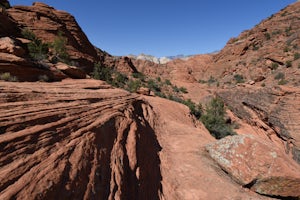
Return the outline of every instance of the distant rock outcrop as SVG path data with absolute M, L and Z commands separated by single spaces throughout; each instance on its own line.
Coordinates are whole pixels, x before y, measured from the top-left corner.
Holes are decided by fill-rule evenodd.
M 220 83 L 234 83 L 235 81 L 234 75 L 239 75 L 243 76 L 245 82 L 257 79 L 261 76 L 267 77 L 264 79 L 259 81 L 259 84 L 271 85 L 276 84 L 277 86 L 278 80 L 274 80 L 274 74 L 279 73 L 285 73 L 285 84 L 292 85 L 300 85 L 297 69 L 300 64 L 300 53 L 299 49 L 300 45 L 300 34 L 299 36 L 300 24 L 299 16 L 300 8 L 300 3 L 296 2 L 288 6 L 277 13 L 264 20 L 253 28 L 242 32 L 238 37 L 230 39 L 222 50 L 214 56 L 214 62 L 205 74 L 206 78 L 212 75 L 220 80 Z

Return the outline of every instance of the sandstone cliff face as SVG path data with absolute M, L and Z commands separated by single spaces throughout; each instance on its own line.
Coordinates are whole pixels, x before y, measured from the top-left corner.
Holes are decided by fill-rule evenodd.
M 249 87 L 245 88 L 241 88 L 219 92 L 219 94 L 236 115 L 245 120 L 253 126 L 256 126 L 267 132 L 267 136 L 271 138 L 276 135 L 282 139 L 282 144 L 286 152 L 292 154 L 294 159 L 300 163 L 300 138 L 298 122 L 299 118 L 300 101 L 298 88 L 285 87 L 269 88 L 254 88 Z
M 92 71 L 93 63 L 99 61 L 99 56 L 95 48 L 91 44 L 86 36 L 83 32 L 73 16 L 66 12 L 62 11 L 55 10 L 54 8 L 42 3 L 34 3 L 33 6 L 15 6 L 7 10 L 8 15 L 15 20 L 18 24 L 20 28 L 27 28 L 32 31 L 37 37 L 41 39 L 45 42 L 52 42 L 58 34 L 58 32 L 62 32 L 63 36 L 67 38 L 67 49 L 71 59 L 78 63 L 80 67 L 88 72 Z
M 298 65 L 299 67 L 300 39 L 299 34 L 300 26 L 299 15 L 300 7 L 300 3 L 296 2 L 277 13 L 264 20 L 252 29 L 242 32 L 238 37 L 230 39 L 227 44 L 219 53 L 214 56 L 214 63 L 207 72 L 219 78 L 221 83 L 235 83 L 234 76 L 238 74 L 244 77 L 245 82 L 252 80 L 256 82 L 264 83 L 267 85 L 277 85 L 279 80 L 274 80 L 275 75 L 280 72 L 285 74 L 285 79 L 289 85 L 299 85 L 299 79 L 297 78 L 299 74 Z

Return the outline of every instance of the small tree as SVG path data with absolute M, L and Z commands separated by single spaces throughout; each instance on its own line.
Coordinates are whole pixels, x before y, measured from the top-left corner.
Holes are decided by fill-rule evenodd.
M 244 77 L 243 76 L 239 74 L 235 74 L 234 77 L 234 78 L 236 81 L 236 83 L 244 83 Z
M 68 54 L 67 51 L 66 44 L 67 46 L 67 39 L 64 37 L 62 32 L 58 32 L 58 36 L 56 37 L 51 45 L 52 49 L 53 49 L 54 57 L 54 61 L 61 61 L 65 63 L 69 63 L 69 59 L 70 59 Z
M 216 97 L 217 98 L 213 98 L 206 106 L 206 109 L 204 114 L 202 115 L 200 119 L 209 131 L 216 139 L 220 139 L 229 135 L 233 135 L 235 134 L 232 129 L 232 127 L 228 124 L 226 124 L 225 115 L 225 107 L 223 102 L 220 98 Z
M 92 73 L 92 77 L 95 79 L 107 81 L 109 83 L 111 82 L 112 78 L 112 70 L 109 68 L 105 66 L 101 65 L 101 63 L 95 63 L 94 65 L 94 69 Z
M 33 32 L 28 29 L 23 29 L 22 31 L 22 35 L 27 39 L 32 41 L 31 42 L 27 44 L 27 45 L 29 52 L 30 57 L 34 60 L 39 61 L 47 58 L 49 56 L 47 55 L 49 50 L 48 44 L 44 43 L 39 39 L 37 38 Z

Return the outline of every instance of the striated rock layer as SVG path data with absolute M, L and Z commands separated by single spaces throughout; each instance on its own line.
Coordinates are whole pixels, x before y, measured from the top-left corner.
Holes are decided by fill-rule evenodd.
M 194 121 L 191 117 L 186 106 L 160 98 L 135 95 L 119 89 L 115 89 L 101 81 L 91 80 L 66 80 L 62 82 L 52 83 L 18 83 L 0 82 L 0 199 L 137 199 L 267 199 L 243 188 L 229 178 L 206 154 L 205 145 L 214 140 L 203 126 Z
M 218 93 L 235 114 L 252 126 L 257 127 L 265 132 L 265 138 L 270 139 L 277 143 L 273 138 L 280 138 L 281 140 L 278 145 L 283 147 L 283 150 L 288 154 L 292 154 L 293 158 L 300 164 L 300 136 L 299 132 L 300 128 L 299 123 L 300 95 L 299 89 L 294 87 L 282 87 L 264 88 L 240 87 L 235 89 L 221 91 Z

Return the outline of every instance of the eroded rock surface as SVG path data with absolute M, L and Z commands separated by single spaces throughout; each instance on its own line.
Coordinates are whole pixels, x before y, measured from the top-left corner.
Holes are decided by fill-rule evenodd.
M 294 159 L 300 164 L 300 136 L 299 132 L 300 128 L 299 123 L 300 95 L 299 89 L 295 87 L 281 87 L 265 88 L 239 87 L 237 88 L 221 91 L 218 94 L 223 98 L 225 102 L 232 110 L 238 116 L 248 122 L 250 125 L 258 127 L 265 131 L 267 136 L 272 139 L 274 136 L 281 138 L 281 145 L 287 154 L 292 154 Z
M 300 166 L 277 147 L 271 141 L 263 141 L 259 137 L 243 135 L 238 135 L 236 136 L 229 136 L 220 140 L 220 141 L 207 145 L 206 148 L 213 159 L 231 176 L 238 182 L 246 187 L 248 187 L 259 193 L 270 196 L 293 197 L 300 197 Z
M 90 43 L 88 39 L 72 15 L 66 12 L 57 10 L 52 7 L 47 5 L 43 3 L 36 2 L 31 6 L 15 6 L 11 8 L 6 11 L 11 18 L 19 24 L 22 28 L 26 28 L 32 31 L 37 37 L 41 39 L 45 42 L 53 42 L 57 36 L 60 31 L 63 35 L 63 36 L 67 38 L 67 50 L 72 59 L 72 60 L 76 61 L 81 68 L 88 72 L 92 71 L 93 64 L 99 60 L 99 56 L 94 46 Z
M 188 108 L 184 105 L 155 97 L 138 96 L 119 89 L 114 89 L 103 82 L 89 79 L 79 80 L 67 79 L 61 82 L 51 83 L 21 83 L 0 82 L 0 199 L 137 199 L 267 199 L 243 188 L 229 178 L 206 154 L 205 145 L 214 140 L 203 126 L 191 118 Z

